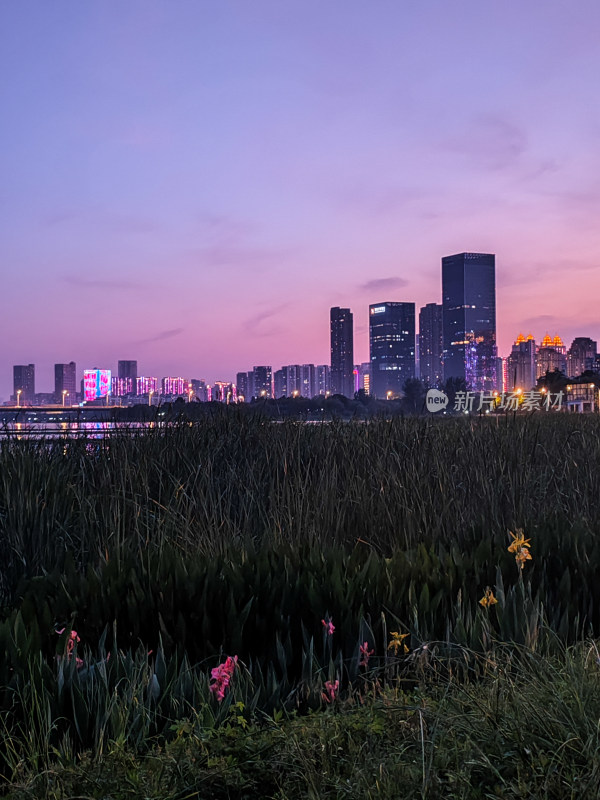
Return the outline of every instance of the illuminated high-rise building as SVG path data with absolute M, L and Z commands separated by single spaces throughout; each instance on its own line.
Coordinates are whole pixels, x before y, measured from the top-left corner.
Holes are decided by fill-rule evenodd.
M 507 359 L 507 374 L 506 391 L 512 392 L 518 389 L 528 391 L 535 387 L 537 376 L 536 369 L 537 365 L 536 350 L 536 344 L 533 335 L 524 336 L 520 333 L 512 347 L 511 353 Z
M 567 372 L 568 376 L 573 378 L 582 375 L 585 371 L 594 369 L 597 352 L 597 342 L 587 337 L 576 337 L 573 341 L 567 353 Z
M 187 381 L 181 377 L 163 377 L 161 383 L 162 394 L 166 396 L 182 396 L 187 393 Z
M 493 391 L 498 385 L 496 371 L 497 367 L 495 283 L 495 254 L 461 253 L 442 258 L 442 288 L 443 370 L 444 380 L 451 378 L 462 378 L 472 390 Z
M 30 403 L 34 402 L 35 396 L 35 364 L 29 364 L 27 365 L 13 365 L 13 379 L 14 397 L 20 403 Z
M 369 306 L 369 331 L 371 371 L 370 378 L 370 393 L 379 399 L 383 399 L 401 396 L 405 380 L 415 378 L 415 304 L 410 302 L 383 302 Z
M 316 394 L 326 396 L 331 393 L 330 370 L 330 365 L 316 365 Z
M 419 361 L 420 379 L 432 388 L 438 386 L 443 381 L 442 362 L 443 341 L 442 334 L 442 304 L 429 303 L 420 309 L 419 318 L 419 332 L 418 336 L 419 350 Z
M 311 398 L 319 394 L 316 382 L 316 370 L 314 364 L 303 364 L 300 368 L 300 393 L 302 397 Z
M 273 393 L 272 378 L 272 366 L 254 366 L 252 373 L 252 383 L 253 387 L 252 391 L 252 395 L 257 398 L 271 398 Z
M 537 351 L 537 358 L 536 377 L 539 378 L 544 377 L 547 372 L 559 371 L 566 375 L 567 367 L 567 361 L 566 348 L 560 336 L 556 336 L 553 338 L 546 334 L 541 343 Z
M 158 389 L 158 378 L 154 377 L 138 376 L 136 379 L 136 396 L 143 396 L 151 393 L 155 395 Z
M 297 397 L 302 395 L 303 381 L 303 374 L 306 372 L 310 384 L 310 366 L 314 369 L 314 365 L 286 365 L 275 371 L 273 378 L 274 390 L 274 397 L 278 398 L 287 397 Z M 307 392 L 311 390 L 310 385 L 308 385 Z M 312 396 L 308 394 L 305 396 Z
M 208 398 L 208 388 L 205 379 L 191 379 L 189 382 L 189 386 L 192 390 L 194 399 L 200 402 L 207 402 Z
M 301 377 L 302 369 L 300 365 L 294 364 L 296 365 L 289 365 L 282 367 L 285 377 L 285 393 L 281 396 L 292 397 L 298 397 L 301 393 Z
M 237 396 L 236 385 L 234 384 L 222 381 L 215 381 L 211 388 L 211 400 L 214 401 L 226 404 L 237 402 Z
M 55 364 L 54 369 L 55 381 L 54 400 L 58 403 L 66 402 L 70 405 L 74 404 L 77 399 L 76 365 L 74 361 L 63 364 Z
M 251 398 L 251 390 L 249 386 L 248 376 L 248 372 L 238 372 L 236 375 L 236 384 L 238 401 L 242 401 L 249 402 Z
M 354 383 L 353 314 L 349 308 L 331 307 L 330 312 L 330 340 L 331 360 L 330 381 L 332 394 L 340 394 L 350 398 L 354 397 Z
M 118 397 L 124 397 L 135 394 L 136 387 L 135 378 L 113 377 L 111 382 L 112 386 L 112 395 Z
M 371 361 L 367 362 L 363 362 L 359 365 L 357 365 L 359 376 L 359 390 L 363 390 L 366 394 L 370 394 L 371 390 Z
M 111 390 L 111 369 L 88 369 L 83 371 L 83 393 L 85 402 L 93 402 L 110 396 Z
M 286 368 L 282 367 L 274 372 L 273 378 L 274 390 L 274 397 L 279 399 L 287 396 L 287 375 Z

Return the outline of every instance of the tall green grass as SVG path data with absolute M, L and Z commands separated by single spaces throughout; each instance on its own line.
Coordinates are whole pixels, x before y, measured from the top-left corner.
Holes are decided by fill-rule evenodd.
M 339 545 L 350 548 L 360 539 L 383 556 L 419 544 L 456 544 L 463 552 L 487 537 L 503 537 L 508 529 L 523 527 L 530 533 L 558 527 L 565 533 L 575 524 L 596 535 L 600 529 L 600 428 L 596 417 L 564 416 L 443 421 L 418 419 L 313 425 L 291 422 L 276 424 L 231 413 L 209 421 L 111 437 L 104 441 L 3 441 L 0 446 L 0 539 L 2 566 L 2 600 L 9 603 L 18 582 L 62 565 L 68 552 L 79 566 L 96 565 L 127 552 L 159 551 L 167 543 L 185 553 L 215 554 L 246 542 L 286 542 L 293 547 Z
M 447 420 L 415 419 L 309 425 L 291 421 L 280 424 L 228 410 L 210 420 L 112 435 L 109 439 L 5 440 L 0 443 L 0 603 L 0 709 L 4 715 L 6 768 L 16 774 L 22 761 L 30 771 L 86 748 L 101 756 L 108 741 L 142 752 L 153 741 L 170 741 L 176 722 L 211 729 L 223 724 L 237 701 L 248 725 L 255 714 L 321 708 L 324 681 L 338 679 L 344 698 L 366 688 L 364 671 L 359 664 L 359 646 L 365 642 L 374 650 L 369 669 L 375 693 L 387 687 L 416 685 L 431 653 L 451 676 L 471 679 L 499 642 L 551 655 L 565 644 L 600 633 L 600 427 L 597 418 L 564 415 Z M 209 695 L 208 675 L 223 654 L 238 654 L 242 663 L 234 692 L 222 707 Z M 510 553 L 508 531 L 523 528 L 532 541 L 532 559 L 521 572 Z M 64 658 L 64 641 L 54 631 L 77 629 L 85 665 L 79 670 Z M 390 630 L 406 632 L 410 652 L 395 660 L 388 649 Z M 478 602 L 489 585 L 500 602 L 486 610 Z M 331 641 L 324 634 L 321 619 L 329 613 L 337 629 Z

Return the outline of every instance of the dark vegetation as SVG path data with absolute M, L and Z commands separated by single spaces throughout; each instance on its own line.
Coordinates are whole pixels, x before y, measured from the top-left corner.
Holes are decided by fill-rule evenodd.
M 225 408 L 198 422 L 113 434 L 109 439 L 3 440 L 0 451 L 0 707 L 2 715 L 0 770 L 15 796 L 206 797 L 595 797 L 600 780 L 597 733 L 599 670 L 594 640 L 600 629 L 600 426 L 595 416 L 542 415 L 450 420 L 393 418 L 363 423 L 276 423 L 262 416 Z M 220 703 L 210 690 L 210 672 L 228 654 L 240 659 L 225 699 Z M 518 527 L 531 539 L 531 559 L 521 571 L 507 548 Z M 488 586 L 499 602 L 486 609 L 479 604 Z M 324 684 L 338 680 L 340 684 L 332 703 Z M 407 635 L 400 648 L 390 648 L 394 631 Z M 71 654 L 67 644 L 72 628 L 81 637 Z M 322 621 L 332 619 L 336 632 L 328 637 Z M 371 655 L 362 665 L 361 644 Z

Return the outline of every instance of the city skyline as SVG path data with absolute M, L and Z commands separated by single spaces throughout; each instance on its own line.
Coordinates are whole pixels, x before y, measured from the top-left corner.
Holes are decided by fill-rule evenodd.
M 283 10 L 276 2 L 201 4 L 133 1 L 117 10 L 97 0 L 78 5 L 59 0 L 51 5 L 30 1 L 0 7 L 0 23 L 12 42 L 0 51 L 2 119 L 0 134 L 2 275 L 0 397 L 10 397 L 12 365 L 35 363 L 38 388 L 51 391 L 55 362 L 115 368 L 117 358 L 136 358 L 146 373 L 232 380 L 238 370 L 255 364 L 329 363 L 329 327 L 326 309 L 337 306 L 354 311 L 355 363 L 369 361 L 368 305 L 381 299 L 425 305 L 440 299 L 439 255 L 467 251 L 497 254 L 497 329 L 499 354 L 508 355 L 517 332 L 560 333 L 567 344 L 578 336 L 600 337 L 594 299 L 600 288 L 599 192 L 595 179 L 600 163 L 600 118 L 593 75 L 600 71 L 596 35 L 600 6 L 586 0 L 570 8 L 559 2 L 505 3 L 497 9 L 466 1 L 460 12 L 434 1 L 413 6 L 382 1 L 375 14 L 352 0 L 339 7 L 292 3 Z
M 270 365 L 255 365 L 249 370 L 236 373 L 235 381 L 230 379 L 210 381 L 185 374 L 177 376 L 133 375 L 138 362 L 118 360 L 118 371 L 107 368 L 81 368 L 81 381 L 76 381 L 76 363 L 54 364 L 54 392 L 41 391 L 35 383 L 36 364 L 13 365 L 13 398 L 17 404 L 31 404 L 33 395 L 46 395 L 42 403 L 49 402 L 48 395 L 54 395 L 52 402 L 65 404 L 64 394 L 73 399 L 86 382 L 86 376 L 93 372 L 94 390 L 98 383 L 100 373 L 108 373 L 107 386 L 113 385 L 108 394 L 115 397 L 147 395 L 150 388 L 153 395 L 184 396 L 201 400 L 212 385 L 213 399 L 221 399 L 222 386 L 234 389 L 234 398 L 299 396 L 310 397 L 319 394 L 330 394 L 330 364 L 320 365 L 312 362 L 301 364 L 283 364 L 277 369 Z M 497 386 L 503 384 L 511 391 L 517 387 L 532 386 L 548 372 L 559 370 L 565 377 L 578 378 L 586 370 L 599 371 L 600 365 L 596 341 L 588 337 L 575 337 L 568 347 L 557 333 L 553 338 L 547 333 L 539 341 L 530 332 L 526 338 L 521 331 L 512 344 L 511 352 L 497 358 Z M 442 351 L 441 312 L 436 323 L 431 316 L 434 309 L 442 310 L 442 304 L 429 303 L 420 309 L 419 319 L 427 321 L 424 330 L 420 326 L 415 338 L 416 349 L 426 344 L 428 351 L 425 362 L 420 358 L 415 361 L 417 379 L 429 386 L 441 386 L 448 377 L 462 377 L 445 374 Z M 378 392 L 373 370 L 379 360 L 371 346 L 371 361 L 353 364 L 352 387 L 341 393 L 349 397 L 362 388 L 379 399 L 398 396 L 401 380 Z M 347 313 L 352 327 L 351 309 L 330 308 L 331 321 L 340 312 Z M 475 387 L 470 383 L 471 391 L 492 391 L 492 384 Z M 387 302 L 383 305 L 414 307 L 412 303 Z M 382 305 L 369 306 L 370 315 L 382 309 Z M 394 339 L 398 321 L 393 322 L 389 332 Z M 363 384 L 363 372 L 366 367 L 369 374 L 367 383 Z M 410 359 L 410 352 L 403 352 L 404 344 L 399 352 Z M 332 357 L 334 336 L 331 332 Z M 308 387 L 314 388 L 312 394 L 306 391 Z M 439 340 L 436 354 L 435 337 Z M 413 320 L 417 316 L 410 310 Z M 404 379 L 414 377 L 409 373 Z
M 401 397 L 406 379 L 417 378 L 431 386 L 439 386 L 450 378 L 464 381 L 471 390 L 488 394 L 508 387 L 534 386 L 537 379 L 554 370 L 573 377 L 596 367 L 597 342 L 588 337 L 576 337 L 568 351 L 560 336 L 550 337 L 548 332 L 538 345 L 531 333 L 526 337 L 520 332 L 506 357 L 498 354 L 496 332 L 496 284 L 495 253 L 462 252 L 441 257 L 442 304 L 430 303 L 420 308 L 418 332 L 415 302 L 382 301 L 369 305 L 369 361 L 357 364 L 354 355 L 354 316 L 350 308 L 330 307 L 330 365 L 289 364 L 273 370 L 272 365 L 253 366 L 251 371 L 237 372 L 235 382 L 230 379 L 213 381 L 212 399 L 247 401 L 253 397 L 313 396 L 317 394 L 341 394 L 351 398 L 360 388 L 378 399 Z M 165 376 L 158 391 L 158 376 L 139 376 L 138 360 L 119 360 L 116 375 L 110 368 L 83 369 L 81 397 L 87 402 L 110 396 L 144 396 L 151 387 L 151 395 L 195 397 L 204 400 L 211 398 L 210 382 L 203 379 Z M 29 403 L 48 394 L 35 390 L 35 363 L 13 366 L 13 401 Z M 67 397 L 75 401 L 76 363 L 55 364 L 55 388 L 51 399 L 64 405 Z

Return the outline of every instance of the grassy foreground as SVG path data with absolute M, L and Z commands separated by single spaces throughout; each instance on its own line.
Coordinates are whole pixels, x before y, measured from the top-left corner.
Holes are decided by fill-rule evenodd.
M 600 431 L 597 418 L 560 415 L 468 420 L 381 420 L 363 424 L 307 425 L 236 416 L 234 409 L 214 419 L 97 440 L 41 442 L 10 440 L 0 443 L 0 774 L 13 797 L 457 797 L 600 797 L 598 657 L 593 639 L 600 635 Z M 520 528 L 531 544 L 511 549 L 510 532 Z
M 37 772 L 28 761 L 21 762 L 7 796 L 21 800 L 28 798 L 147 798 L 151 799 L 222 798 L 440 798 L 475 800 L 482 798 L 542 798 L 596 800 L 600 786 L 600 671 L 595 646 L 587 643 L 549 658 L 514 648 L 497 648 L 487 662 L 487 676 L 477 681 L 455 676 L 434 658 L 421 664 L 421 682 L 408 693 L 400 688 L 382 690 L 366 681 L 361 691 L 322 712 L 300 717 L 260 717 L 248 722 L 242 704 L 231 706 L 225 722 L 215 730 L 189 719 L 174 725 L 170 741 L 148 742 L 143 755 L 112 741 L 102 753 L 83 752 L 77 759 L 56 759 L 50 768 Z

